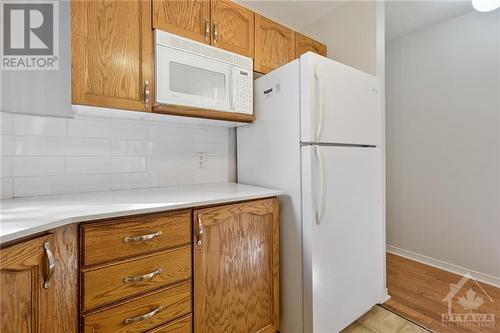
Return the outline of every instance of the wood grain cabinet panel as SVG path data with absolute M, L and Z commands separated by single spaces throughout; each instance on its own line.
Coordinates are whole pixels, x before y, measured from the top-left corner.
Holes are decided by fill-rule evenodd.
M 298 58 L 303 54 L 309 51 L 325 56 L 327 55 L 327 49 L 326 45 L 306 36 L 296 32 L 296 57 Z
M 295 32 L 258 14 L 255 14 L 255 49 L 254 70 L 261 73 L 266 73 L 295 59 Z
M 49 242 L 53 248 L 54 240 L 53 234 L 42 237 L 18 244 L 0 251 L 0 309 L 1 313 L 0 326 L 0 331 L 5 333 L 30 332 L 51 332 L 54 324 L 46 320 L 48 315 L 53 314 L 50 309 L 54 307 L 54 296 L 53 289 L 44 289 L 43 285 L 46 278 L 46 255 L 44 249 L 44 243 Z
M 243 7 L 231 1 L 223 0 L 211 0 L 211 7 L 212 33 L 212 45 L 233 52 L 252 58 L 254 57 L 254 13 L 250 10 Z
M 106 310 L 88 314 L 83 316 L 83 332 L 88 333 L 122 333 L 143 332 L 157 327 L 165 323 L 190 313 L 191 311 L 191 283 L 183 284 L 156 291 L 142 297 L 125 302 Z
M 127 258 L 134 255 L 139 255 L 162 249 L 171 248 L 188 244 L 191 242 L 191 216 L 190 211 L 171 212 L 145 215 L 141 216 L 117 218 L 105 221 L 90 223 L 81 226 L 81 243 L 83 255 L 83 264 L 87 266 L 120 259 Z
M 121 262 L 111 264 L 104 267 L 98 267 L 90 269 L 84 269 L 82 273 L 83 297 L 83 304 L 84 310 L 90 309 L 110 303 L 132 296 L 191 278 L 191 246 L 185 246 L 185 247 L 144 256 Z
M 63 332 L 68 333 L 77 332 L 78 308 L 77 288 L 78 284 L 77 277 L 78 273 L 77 264 L 77 243 L 76 226 L 69 226 L 55 230 L 55 234 L 50 234 L 7 247 L 0 250 L 0 332 L 9 333 L 36 332 L 40 333 L 53 332 Z M 49 254 L 44 246 L 47 242 L 49 250 L 55 261 L 55 270 L 49 281 L 48 288 L 44 288 L 44 284 L 48 277 L 48 262 Z
M 147 332 L 150 333 L 192 333 L 192 315 L 188 315 L 181 318 L 175 320 L 166 324 L 149 331 Z
M 193 211 L 195 219 L 194 272 L 194 324 L 195 332 L 231 332 L 235 333 L 276 332 L 279 327 L 279 212 L 277 199 L 268 199 L 197 210 Z
M 210 44 L 210 0 L 153 0 L 153 28 L 162 30 L 194 40 L 208 44 Z
M 150 111 L 152 106 L 152 98 L 147 96 L 154 91 L 152 75 L 153 48 L 151 14 L 151 2 L 140 0 L 95 0 L 89 1 L 77 0 L 71 2 L 72 24 L 72 103 L 104 107 L 143 111 Z

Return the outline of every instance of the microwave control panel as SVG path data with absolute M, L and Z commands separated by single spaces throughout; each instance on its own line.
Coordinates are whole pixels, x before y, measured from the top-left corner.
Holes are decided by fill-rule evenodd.
M 234 88 L 235 86 L 234 97 L 234 110 L 239 113 L 253 114 L 253 72 L 250 70 L 239 68 L 234 68 L 233 70 Z

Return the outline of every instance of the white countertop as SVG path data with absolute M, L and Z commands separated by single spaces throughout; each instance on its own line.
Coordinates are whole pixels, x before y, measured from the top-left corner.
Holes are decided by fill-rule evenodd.
M 46 231 L 58 227 L 77 222 L 129 215 L 162 211 L 209 205 L 275 196 L 282 194 L 280 191 L 233 183 L 220 183 L 216 184 L 190 185 L 173 187 L 87 193 L 10 199 L 0 200 L 0 244 Z

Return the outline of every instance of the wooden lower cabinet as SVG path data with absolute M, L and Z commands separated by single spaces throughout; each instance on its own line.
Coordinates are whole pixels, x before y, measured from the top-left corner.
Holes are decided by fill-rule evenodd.
M 230 332 L 235 333 L 276 332 L 279 327 L 279 207 L 278 198 L 268 199 L 202 209 L 194 211 L 194 312 L 194 331 L 200 333 L 209 333 Z
M 47 234 L 0 249 L 0 333 L 38 332 L 91 333 L 130 332 L 169 333 L 253 333 L 276 332 L 279 328 L 279 205 L 277 197 L 191 210 L 150 214 L 70 225 L 56 229 Z M 108 246 L 102 246 L 103 256 L 97 255 L 98 244 L 115 244 L 115 252 Z M 117 240 L 129 244 L 130 250 L 121 246 Z M 52 276 L 49 266 L 55 262 L 55 267 Z M 84 262 L 99 262 L 88 265 Z M 117 223 L 123 223 L 120 229 Z
M 37 332 L 41 333 L 52 332 L 77 332 L 78 308 L 77 288 L 78 284 L 77 275 L 77 233 L 76 224 L 67 227 L 61 228 L 52 233 L 7 247 L 0 250 L 0 332 L 7 333 Z M 54 264 L 52 272 L 48 267 L 49 261 Z
M 157 327 L 165 323 L 191 313 L 191 281 L 183 284 L 169 287 L 125 302 L 105 310 L 87 314 L 83 318 L 83 332 L 88 333 L 94 333 L 143 332 Z

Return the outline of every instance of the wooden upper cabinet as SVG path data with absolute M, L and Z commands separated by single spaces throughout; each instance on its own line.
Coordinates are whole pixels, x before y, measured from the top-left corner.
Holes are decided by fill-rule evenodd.
M 153 48 L 151 14 L 151 2 L 141 0 L 96 0 L 90 1 L 76 0 L 71 2 L 72 11 L 72 103 L 105 107 L 144 111 L 150 111 L 152 106 L 153 78 L 152 72 Z
M 326 45 L 306 36 L 296 32 L 296 45 L 295 49 L 297 58 L 301 56 L 304 53 L 311 51 L 320 55 L 325 56 L 327 55 L 327 49 Z
M 212 45 L 233 52 L 252 58 L 254 57 L 254 13 L 250 10 L 238 5 L 233 2 L 225 0 L 211 0 L 211 7 L 212 33 Z
M 203 209 L 194 211 L 194 312 L 194 332 L 231 332 L 235 333 L 276 332 L 279 327 L 279 206 L 278 199 L 274 198 Z
M 295 59 L 295 32 L 258 14 L 255 14 L 255 49 L 254 70 L 261 73 L 266 73 Z
M 162 30 L 194 40 L 205 43 L 210 44 L 210 0 L 153 0 L 153 28 Z

